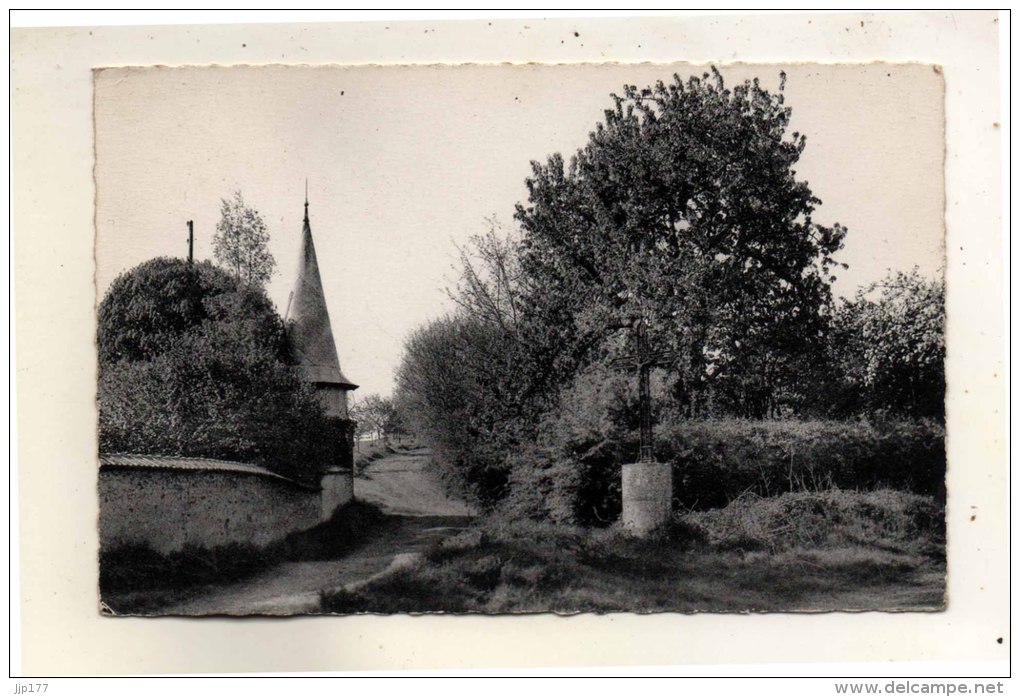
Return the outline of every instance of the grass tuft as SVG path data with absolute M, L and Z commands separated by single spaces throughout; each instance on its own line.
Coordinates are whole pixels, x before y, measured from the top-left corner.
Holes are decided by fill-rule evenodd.
M 751 494 L 745 495 L 724 508 L 688 513 L 678 516 L 677 523 L 698 532 L 711 547 L 719 549 L 784 551 L 803 547 L 832 548 L 861 545 L 905 553 L 943 555 L 945 539 L 944 509 L 930 497 L 889 489 L 861 492 L 834 489 L 820 492 L 799 492 L 764 498 Z

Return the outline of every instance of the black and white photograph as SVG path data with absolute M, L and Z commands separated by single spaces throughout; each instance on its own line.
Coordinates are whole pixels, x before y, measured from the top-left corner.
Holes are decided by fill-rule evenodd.
M 944 86 L 939 66 L 919 64 L 818 65 L 722 64 L 523 66 L 267 66 L 98 69 L 95 74 L 98 467 L 101 610 L 116 615 L 289 615 L 293 614 L 932 611 L 945 606 Z
M 1009 403 L 1009 11 L 651 10 L 292 10 L 12 10 L 10 21 L 10 692 L 63 694 L 80 682 L 111 697 L 141 691 L 219 691 L 245 680 L 245 691 L 326 693 L 335 677 L 436 678 L 443 697 L 461 694 L 444 678 L 685 677 L 684 689 L 784 694 L 1000 694 L 1011 669 Z

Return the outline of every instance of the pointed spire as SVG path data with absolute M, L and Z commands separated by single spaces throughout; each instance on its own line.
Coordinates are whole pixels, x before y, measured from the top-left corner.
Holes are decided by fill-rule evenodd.
M 318 266 L 308 215 L 308 202 L 306 197 L 304 221 L 298 271 L 294 290 L 288 305 L 286 320 L 288 324 L 294 356 L 304 376 L 309 382 L 339 385 L 342 389 L 353 389 L 357 387 L 346 378 L 341 371 Z
M 304 222 L 307 226 L 309 224 L 308 205 L 309 207 L 308 198 L 308 181 L 306 176 L 305 187 L 304 215 Z

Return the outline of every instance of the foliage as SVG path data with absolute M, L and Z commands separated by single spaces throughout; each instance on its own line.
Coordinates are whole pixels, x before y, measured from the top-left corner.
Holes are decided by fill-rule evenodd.
M 691 421 L 668 421 L 657 429 L 656 457 L 673 465 L 674 504 L 677 508 L 703 510 L 724 506 L 743 495 L 774 496 L 791 492 L 813 492 L 835 487 L 851 489 L 899 488 L 945 501 L 945 430 L 936 420 L 817 421 L 716 419 Z M 558 438 L 550 438 L 510 459 L 509 487 L 501 510 L 514 517 L 602 526 L 616 520 L 620 512 L 620 464 L 634 459 L 638 451 L 636 431 L 613 427 L 610 423 L 591 420 L 581 429 L 568 428 L 569 416 L 557 423 Z
M 465 316 L 452 316 L 436 320 L 414 332 L 405 344 L 404 356 L 396 378 L 399 397 L 411 419 L 410 428 L 433 447 L 443 468 L 442 473 L 450 486 L 475 501 L 487 506 L 500 499 L 506 480 L 506 467 L 502 460 L 515 441 L 514 399 L 505 397 L 512 386 L 507 383 L 514 371 L 499 357 L 508 346 L 496 329 Z M 509 368 L 503 371 L 493 369 L 496 362 Z
M 257 211 L 246 204 L 240 191 L 236 191 L 231 199 L 221 199 L 221 219 L 217 224 L 216 233 L 213 238 L 214 253 L 217 260 L 233 272 L 236 279 L 252 285 L 264 286 L 272 276 L 276 262 L 268 250 L 269 232 L 263 219 Z
M 945 378 L 944 370 L 945 340 L 944 279 L 930 280 L 923 278 L 915 268 L 911 273 L 896 272 L 879 282 L 860 289 L 853 300 L 845 303 L 836 314 L 832 351 L 836 372 L 843 377 L 842 394 L 846 395 L 844 407 L 939 418 L 944 418 Z
M 405 428 L 427 442 L 439 456 L 440 472 L 450 487 L 485 508 L 494 506 L 504 496 L 509 466 L 505 457 L 530 440 L 556 386 L 570 370 L 564 370 L 555 351 L 548 350 L 555 331 L 530 315 L 524 304 L 524 279 L 519 263 L 519 240 L 492 217 L 485 234 L 473 237 L 461 250 L 461 273 L 450 295 L 459 306 L 455 313 L 433 321 L 413 333 L 406 342 L 394 399 L 397 414 Z
M 494 216 L 486 219 L 487 229 L 485 234 L 472 236 L 467 245 L 458 248 L 461 265 L 460 277 L 454 290 L 448 289 L 448 294 L 467 315 L 498 326 L 509 333 L 519 328 L 525 312 L 523 305 L 523 286 L 526 282 L 521 268 L 518 247 L 519 242 Z
M 556 352 L 558 329 L 532 313 L 524 306 L 524 279 L 519 266 L 519 241 L 492 218 L 487 233 L 473 238 L 461 251 L 461 276 L 450 296 L 458 303 L 458 310 L 415 331 L 406 342 L 394 399 L 396 410 L 408 430 L 427 442 L 437 452 L 445 479 L 455 490 L 488 508 L 502 500 L 511 466 L 506 460 L 507 453 L 515 453 L 535 439 L 542 417 L 554 406 L 557 390 L 570 380 L 577 365 L 570 355 Z
M 490 337 L 471 365 L 481 371 L 484 381 L 493 385 L 495 399 L 504 405 L 503 417 L 513 418 L 526 430 L 534 428 L 542 413 L 550 407 L 556 391 L 570 380 L 579 366 L 576 352 L 562 352 L 562 327 L 549 322 L 532 300 L 541 293 L 522 266 L 522 244 L 520 230 L 508 229 L 493 217 L 486 220 L 488 227 L 485 234 L 473 236 L 466 246 L 459 248 L 461 266 L 460 277 L 455 288 L 447 292 L 459 307 L 456 316 L 481 329 Z
M 342 461 L 345 423 L 326 417 L 317 399 L 289 364 L 285 327 L 262 290 L 246 284 L 238 285 L 228 274 L 206 263 L 191 265 L 179 260 L 155 259 L 120 276 L 100 304 L 98 342 L 100 349 L 99 400 L 100 450 L 224 458 L 260 464 L 287 476 L 314 481 L 322 464 Z
M 748 491 L 764 497 L 792 491 L 815 491 L 835 486 L 851 489 L 889 487 L 904 489 L 945 500 L 945 433 L 943 425 L 931 420 L 821 421 L 767 421 L 715 420 L 671 424 L 662 429 L 661 458 L 674 464 L 674 496 L 682 506 L 704 508 L 720 506 Z
M 149 360 L 164 352 L 176 338 L 208 322 L 220 322 L 227 319 L 247 325 L 238 329 L 246 330 L 281 358 L 285 351 L 283 326 L 274 319 L 271 303 L 264 294 L 253 292 L 239 293 L 235 280 L 207 261 L 186 265 L 183 260 L 161 257 L 142 263 L 114 280 L 99 306 L 97 340 L 100 364 L 109 364 L 121 360 L 136 361 Z
M 636 371 L 620 362 L 637 351 L 634 330 L 641 321 L 651 349 L 661 351 L 663 367 L 655 373 L 653 408 L 661 430 L 658 455 L 678 467 L 678 501 L 685 506 L 721 506 L 748 489 L 766 494 L 826 486 L 871 487 L 888 483 L 941 497 L 945 462 L 942 426 L 916 417 L 941 417 L 942 291 L 915 276 L 896 276 L 878 300 L 873 287 L 836 311 L 830 289 L 846 230 L 837 223 L 828 228 L 812 220 L 819 201 L 794 171 L 807 139 L 787 130 L 791 114 L 782 89 L 770 94 L 756 80 L 729 87 L 714 73 L 642 89 L 627 85 L 583 148 L 568 162 L 558 154 L 532 166 L 528 202 L 517 206 L 515 232 L 490 219 L 487 231 L 461 249 L 461 274 L 452 294 L 457 311 L 420 329 L 407 341 L 395 399 L 421 437 L 436 450 L 448 481 L 489 508 L 522 518 L 607 526 L 620 510 L 619 465 L 637 457 Z
M 807 144 L 804 135 L 786 133 L 791 112 L 781 93 L 769 94 L 756 80 L 727 89 L 718 70 L 713 73 L 643 89 L 627 85 L 583 149 L 566 164 L 558 153 L 543 164 L 533 163 L 528 206 L 518 205 L 516 216 L 524 231 L 521 265 L 533 291 L 527 299 L 561 331 L 564 346 L 611 354 L 620 349 L 621 333 L 641 317 L 647 321 L 653 346 L 670 349 L 678 356 L 676 392 L 690 414 L 701 414 L 711 387 L 730 411 L 755 418 L 775 413 L 778 386 L 796 379 L 796 358 L 818 350 L 825 326 L 834 253 L 841 247 L 845 231 L 841 226 L 823 227 L 811 219 L 818 201 L 793 169 Z
M 534 444 L 525 446 L 508 459 L 511 471 L 507 495 L 500 509 L 514 517 L 596 525 L 605 525 L 615 521 L 620 511 L 619 464 L 636 459 L 637 449 L 632 432 L 638 428 L 638 396 L 634 380 L 617 370 L 602 364 L 595 364 L 581 371 L 570 385 L 561 390 L 556 409 L 543 416 Z M 664 390 L 661 372 L 656 374 L 652 386 L 654 405 L 661 405 Z

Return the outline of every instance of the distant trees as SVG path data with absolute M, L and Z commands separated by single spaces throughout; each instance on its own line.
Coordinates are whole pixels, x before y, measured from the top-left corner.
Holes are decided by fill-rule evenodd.
M 357 422 L 358 435 L 369 435 L 375 440 L 387 438 L 391 435 L 398 435 L 403 432 L 397 421 L 397 416 L 392 399 L 382 397 L 377 394 L 369 394 L 360 400 L 351 410 L 351 418 Z
M 942 278 L 933 280 L 922 277 L 916 268 L 908 273 L 900 271 L 891 273 L 884 279 L 859 290 L 853 299 L 843 304 L 834 317 L 831 345 L 835 375 L 842 379 L 841 391 L 846 397 L 845 410 L 887 411 L 895 414 L 944 418 L 945 384 L 944 360 L 945 356 L 945 284 Z
M 233 272 L 235 279 L 252 285 L 263 286 L 271 278 L 275 268 L 275 260 L 268 250 L 269 233 L 265 223 L 259 212 L 246 204 L 240 191 L 236 191 L 231 199 L 221 199 L 221 218 L 217 225 L 213 240 L 214 252 L 217 261 Z
M 318 400 L 291 367 L 284 324 L 262 289 L 238 281 L 208 262 L 189 264 L 183 260 L 156 258 L 116 278 L 100 304 L 97 341 L 99 350 L 99 439 L 101 451 L 215 457 L 261 464 L 286 476 L 314 481 L 321 465 L 340 461 L 341 425 L 326 417 Z

